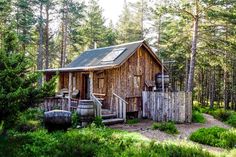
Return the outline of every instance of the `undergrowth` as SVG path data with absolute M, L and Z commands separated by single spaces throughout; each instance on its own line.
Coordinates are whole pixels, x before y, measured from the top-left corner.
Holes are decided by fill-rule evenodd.
M 7 137 L 0 139 L 0 156 L 18 157 L 37 156 L 42 156 L 46 157 L 53 156 L 64 157 L 62 156 L 72 157 L 83 156 L 88 157 L 93 156 L 108 157 L 112 156 L 117 157 L 123 156 L 124 157 L 144 157 L 148 156 L 167 157 L 190 157 L 194 156 L 205 157 L 209 157 L 214 156 L 201 149 L 201 147 L 194 145 L 175 143 L 158 143 L 151 141 L 137 133 L 131 133 L 123 131 L 115 130 L 104 127 L 99 128 L 92 126 L 92 127 L 75 130 L 70 130 L 66 132 L 57 132 L 49 133 L 45 130 L 39 130 L 32 132 L 21 133 L 17 132 L 10 132 Z
M 163 122 L 161 123 L 154 123 L 152 124 L 152 128 L 153 130 L 157 129 L 161 131 L 163 131 L 169 134 L 178 134 L 178 131 L 174 123 L 172 122 Z
M 190 136 L 190 140 L 194 141 L 199 143 L 208 145 L 213 146 L 225 148 L 234 148 L 236 144 L 236 130 L 234 129 L 228 130 L 224 128 L 222 128 L 215 126 L 216 127 L 207 128 L 203 128 L 199 129 L 191 134 Z

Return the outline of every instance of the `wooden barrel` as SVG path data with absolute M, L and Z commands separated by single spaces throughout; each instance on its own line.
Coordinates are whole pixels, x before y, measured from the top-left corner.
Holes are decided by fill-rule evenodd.
M 85 126 L 93 121 L 95 116 L 94 102 L 91 100 L 80 100 L 79 103 L 77 110 L 77 112 L 80 118 L 80 122 L 82 126 Z
M 44 113 L 44 123 L 46 128 L 50 131 L 59 130 L 64 129 L 62 130 L 67 130 L 71 125 L 71 112 L 63 110 L 53 110 L 45 112 Z

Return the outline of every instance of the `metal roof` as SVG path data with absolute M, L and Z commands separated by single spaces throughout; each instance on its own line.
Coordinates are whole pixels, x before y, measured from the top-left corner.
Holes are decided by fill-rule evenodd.
M 124 44 L 107 47 L 94 49 L 91 49 L 84 52 L 70 63 L 63 68 L 52 69 L 48 69 L 42 70 L 46 72 L 55 71 L 83 71 L 101 69 L 108 69 L 120 65 L 130 57 L 136 50 L 138 48 L 143 44 L 147 45 L 146 43 L 143 39 L 142 41 L 138 41 Z M 112 51 L 116 49 L 124 49 L 124 51 L 117 57 L 113 60 L 108 62 L 104 62 L 103 60 L 108 54 L 114 52 Z M 160 63 L 160 61 L 150 48 L 151 53 L 156 60 Z

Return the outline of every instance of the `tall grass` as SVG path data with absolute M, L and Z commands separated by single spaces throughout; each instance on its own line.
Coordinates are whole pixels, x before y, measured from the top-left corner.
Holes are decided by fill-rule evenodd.
M 214 156 L 203 150 L 199 146 L 193 145 L 184 144 L 176 143 L 164 143 L 162 144 L 151 141 L 137 133 L 131 133 L 123 131 L 115 130 L 103 127 L 98 128 L 94 127 L 77 130 L 72 130 L 65 132 L 59 132 L 49 133 L 44 130 L 38 130 L 34 132 L 21 133 L 17 132 L 13 133 L 3 140 L 0 140 L 0 156 L 20 157 L 35 156 L 45 156 L 43 157 L 56 156 L 60 157 L 65 156 L 69 157 L 86 156 L 93 156 L 108 157 L 112 156 L 117 157 L 123 156 L 124 157 L 144 157 L 148 156 L 167 157 L 190 157 L 194 156 L 205 157 L 209 157 Z
M 236 130 L 234 129 L 228 130 L 223 128 L 217 127 L 212 127 L 210 128 L 202 128 L 194 132 L 190 135 L 190 140 L 194 141 L 199 143 L 208 145 L 213 146 L 225 148 L 234 148 L 236 145 Z
M 206 120 L 205 119 L 202 113 L 201 113 L 197 111 L 193 111 L 192 118 L 192 122 L 197 123 L 205 123 Z

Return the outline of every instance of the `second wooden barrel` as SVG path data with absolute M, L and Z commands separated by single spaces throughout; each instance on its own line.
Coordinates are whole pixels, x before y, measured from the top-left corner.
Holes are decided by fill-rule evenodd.
M 94 120 L 95 116 L 94 102 L 91 100 L 80 100 L 79 103 L 77 110 L 77 112 L 80 118 L 80 122 L 82 126 L 85 126 L 92 122 Z

